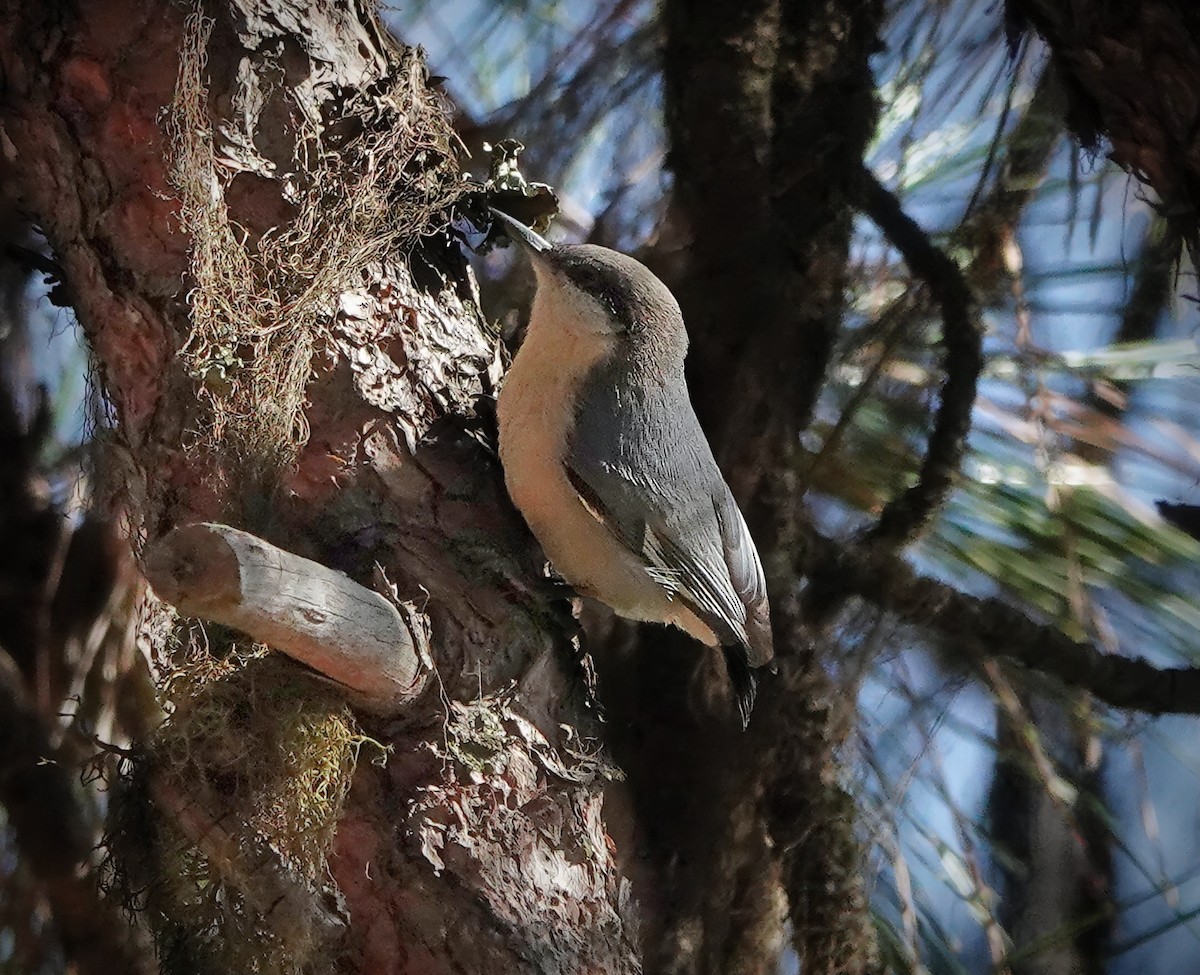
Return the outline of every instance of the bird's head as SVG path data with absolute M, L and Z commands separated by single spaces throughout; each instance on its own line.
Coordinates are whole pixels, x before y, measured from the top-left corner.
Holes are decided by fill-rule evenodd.
M 493 209 L 493 213 L 503 224 L 509 237 L 528 255 L 536 274 L 538 289 L 530 328 L 548 321 L 553 328 L 565 328 L 582 335 L 594 336 L 617 346 L 636 347 L 651 344 L 657 347 L 675 347 L 681 355 L 686 348 L 686 334 L 679 306 L 669 289 L 647 268 L 634 258 L 597 245 L 555 245 L 509 215 Z

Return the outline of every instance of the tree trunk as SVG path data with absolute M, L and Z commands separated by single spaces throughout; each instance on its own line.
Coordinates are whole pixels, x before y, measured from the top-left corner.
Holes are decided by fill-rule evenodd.
M 799 436 L 811 417 L 842 318 L 852 214 L 863 198 L 861 159 L 875 124 L 874 85 L 867 59 L 878 43 L 882 4 L 857 2 L 729 4 L 720 0 L 673 0 L 665 6 L 664 81 L 675 216 L 690 236 L 687 269 L 675 285 L 692 340 L 689 378 L 696 406 L 762 551 L 771 595 L 780 674 L 764 679 L 757 713 L 746 736 L 718 737 L 703 718 L 682 741 L 657 741 L 653 753 L 638 739 L 645 770 L 630 767 L 635 784 L 668 765 L 683 788 L 648 785 L 637 790 L 638 800 L 668 823 L 680 795 L 708 794 L 705 815 L 692 833 L 660 831 L 657 855 L 677 863 L 679 900 L 659 949 L 665 970 L 683 972 L 772 972 L 775 946 L 788 932 L 806 975 L 865 972 L 875 964 L 874 940 L 862 882 L 862 857 L 853 800 L 843 789 L 837 752 L 853 730 L 854 697 L 828 679 L 815 638 L 823 623 L 799 613 L 800 559 L 807 533 L 799 468 Z M 638 655 L 661 687 L 687 667 L 681 653 L 657 646 Z M 664 643 L 658 633 L 646 632 L 644 642 Z M 701 672 L 695 683 L 710 686 L 713 678 Z
M 338 817 L 326 876 L 319 857 L 305 861 L 296 836 L 258 816 L 271 778 L 285 780 L 272 800 L 312 787 L 280 722 L 295 709 L 263 705 L 281 683 L 317 727 L 340 713 L 299 670 L 234 664 L 249 648 L 234 635 L 208 632 L 208 655 L 177 648 L 183 627 L 165 629 L 154 650 L 166 694 L 177 710 L 135 758 L 114 835 L 120 876 L 149 883 L 144 906 L 166 964 L 190 970 L 284 971 L 328 963 L 355 972 L 625 972 L 639 969 L 636 931 L 625 915 L 628 898 L 601 812 L 611 772 L 599 754 L 598 726 L 582 673 L 569 606 L 543 582 L 538 552 L 505 497 L 486 424 L 475 413 L 496 378 L 498 349 L 477 307 L 471 277 L 445 226 L 460 187 L 452 132 L 418 55 L 393 43 L 364 4 L 214 2 L 191 12 L 180 4 L 119 0 L 30 4 L 12 1 L 0 16 L 5 184 L 44 229 L 62 265 L 117 419 L 106 446 L 140 544 L 191 521 L 226 521 L 367 583 L 377 562 L 430 640 L 437 671 L 420 700 L 399 716 L 361 719 L 366 732 L 389 748 L 386 762 L 361 762 Z M 312 917 L 328 922 L 300 933 L 263 894 L 279 885 L 307 890 Z M 175 888 L 202 875 L 220 890 L 219 925 Z M 207 859 L 204 875 L 179 849 L 187 840 Z M 340 797 L 344 779 L 318 781 Z

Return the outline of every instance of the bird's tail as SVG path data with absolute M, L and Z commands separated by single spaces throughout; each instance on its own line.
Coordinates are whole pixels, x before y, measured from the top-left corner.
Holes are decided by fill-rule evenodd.
M 742 724 L 743 729 L 747 728 L 756 697 L 757 679 L 750 665 L 743 647 L 725 647 L 724 654 L 727 668 Z

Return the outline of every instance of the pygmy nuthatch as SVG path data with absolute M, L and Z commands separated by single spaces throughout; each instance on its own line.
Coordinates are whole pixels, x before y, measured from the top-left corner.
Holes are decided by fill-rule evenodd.
M 506 214 L 492 210 L 532 261 L 538 283 L 526 336 L 507 374 L 498 398 L 499 450 L 508 490 L 556 570 L 579 591 L 597 599 L 628 619 L 674 624 L 707 646 L 722 648 L 744 726 L 748 721 L 757 686 L 751 668 L 766 665 L 774 656 L 766 587 L 758 552 L 692 409 L 683 374 L 688 339 L 679 306 L 667 287 L 640 262 L 604 247 L 554 245 Z

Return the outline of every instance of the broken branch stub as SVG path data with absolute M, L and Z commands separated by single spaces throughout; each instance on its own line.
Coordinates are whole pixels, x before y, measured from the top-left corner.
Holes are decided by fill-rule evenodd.
M 327 567 L 278 548 L 253 535 L 224 525 L 207 523 L 178 527 L 148 547 L 143 572 L 158 595 L 182 614 L 229 626 L 300 662 L 351 691 L 356 705 L 375 712 L 393 713 L 413 701 L 424 688 L 428 673 L 411 627 L 397 607 L 384 596 Z

